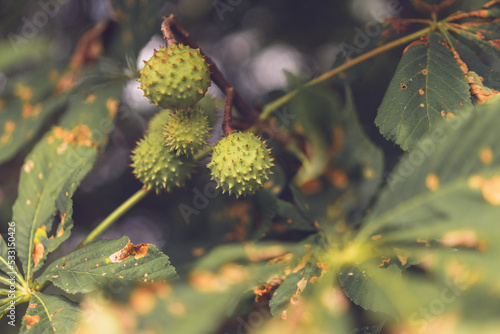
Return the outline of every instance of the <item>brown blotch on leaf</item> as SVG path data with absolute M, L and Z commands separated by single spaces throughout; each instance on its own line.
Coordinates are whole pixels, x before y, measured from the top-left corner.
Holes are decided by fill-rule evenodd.
M 436 191 L 438 189 L 439 185 L 439 179 L 437 175 L 433 173 L 426 175 L 426 185 L 428 189 L 432 191 Z
M 420 95 L 424 95 L 425 93 L 423 89 L 419 89 L 419 93 Z
M 22 318 L 27 322 L 26 329 L 29 329 L 34 325 L 40 321 L 40 317 L 37 315 L 34 316 L 26 315 Z
M 494 206 L 500 206 L 500 176 L 495 176 L 491 178 L 483 180 L 481 187 L 482 194 L 485 200 L 489 203 Z
M 149 314 L 154 309 L 156 305 L 156 301 L 155 292 L 151 288 L 144 286 L 138 286 L 132 293 L 129 300 L 130 305 L 134 311 L 141 315 Z
M 479 155 L 480 157 L 481 162 L 484 164 L 490 164 L 493 160 L 493 153 L 491 149 L 487 147 L 481 150 Z
M 471 230 L 461 230 L 457 231 L 452 231 L 447 233 L 442 237 L 441 242 L 442 245 L 448 247 L 456 247 L 475 248 L 481 251 L 486 250 L 486 243 L 480 240 L 477 235 L 475 231 Z
M 421 73 L 422 73 L 422 75 L 426 76 L 428 72 L 428 70 L 427 69 L 423 69 Z
M 132 255 L 136 254 L 134 259 L 138 259 L 146 256 L 148 250 L 149 244 L 139 244 L 135 246 L 129 241 L 125 247 L 109 256 L 109 260 L 113 263 L 119 263 L 128 258 Z
M 406 90 L 407 89 L 407 85 L 405 83 L 401 83 L 400 86 L 402 90 Z
M 33 254 L 33 258 L 34 266 L 36 267 L 41 259 L 43 258 L 44 251 L 44 247 L 42 243 L 38 242 L 36 242 L 34 243 Z
M 328 170 L 326 174 L 326 176 L 331 183 L 336 187 L 341 189 L 346 188 L 349 182 L 348 176 L 347 175 L 343 170 L 339 169 L 334 169 L 332 170 Z
M 405 54 L 408 50 L 410 47 L 415 46 L 420 44 L 424 44 L 426 47 L 428 46 L 427 35 L 423 35 L 420 39 L 411 43 L 404 49 L 403 54 Z

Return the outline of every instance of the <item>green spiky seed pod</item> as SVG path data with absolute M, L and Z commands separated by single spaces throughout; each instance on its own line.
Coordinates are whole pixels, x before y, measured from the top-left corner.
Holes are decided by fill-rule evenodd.
M 183 186 L 186 180 L 189 179 L 195 163 L 190 160 L 183 159 L 171 153 L 164 145 L 164 140 L 161 132 L 149 132 L 146 137 L 139 141 L 133 152 L 132 158 L 134 171 L 135 176 L 142 182 L 147 189 L 153 189 L 158 193 L 162 191 L 169 191 L 173 188 Z
M 166 147 L 172 152 L 174 152 L 178 155 L 194 156 L 207 142 L 209 135 L 210 129 L 208 125 L 208 118 L 205 114 L 203 109 L 199 107 L 195 107 L 191 108 L 181 109 L 170 117 L 163 133 Z
M 209 67 L 199 49 L 193 49 L 188 46 L 180 45 L 173 45 L 166 48 L 162 47 L 145 63 L 144 68 L 140 71 L 141 77 L 137 80 L 141 83 L 140 87 L 144 92 L 145 96 L 155 105 L 166 109 L 177 109 L 186 108 L 195 104 L 204 96 L 211 83 Z
M 270 169 L 273 165 L 270 149 L 268 149 L 265 143 L 252 133 L 234 133 L 222 138 L 214 147 L 211 162 L 206 166 L 211 169 L 212 177 L 223 191 L 237 196 L 253 194 L 262 187 L 269 177 L 271 173 Z
M 153 132 L 162 133 L 165 126 L 168 122 L 172 116 L 172 112 L 168 109 L 164 109 L 159 112 L 149 121 L 148 132 Z

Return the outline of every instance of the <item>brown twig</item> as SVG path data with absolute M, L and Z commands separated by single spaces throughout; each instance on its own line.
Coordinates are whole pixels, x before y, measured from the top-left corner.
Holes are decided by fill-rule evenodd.
M 170 15 L 169 17 L 164 17 L 164 20 L 162 24 L 162 30 L 164 37 L 167 41 L 167 46 L 169 42 L 167 33 L 173 35 L 172 32 L 176 32 L 182 43 L 191 47 L 191 48 L 198 49 L 199 47 L 190 37 L 188 32 L 183 28 L 174 15 Z M 254 124 L 257 120 L 259 116 L 255 109 L 251 107 L 246 103 L 238 92 L 234 89 L 234 94 L 233 101 L 234 105 L 244 120 L 249 123 Z M 200 49 L 200 53 L 204 56 L 206 61 L 209 66 L 211 73 L 211 78 L 216 85 L 224 92 L 227 92 L 229 88 L 232 88 L 213 60 Z
M 177 44 L 179 44 L 178 43 L 172 31 L 171 27 L 175 25 L 177 21 L 172 15 L 168 17 L 164 17 L 164 20 L 161 25 L 161 30 L 165 39 L 167 43 L 167 46 L 171 46 Z
M 234 129 L 230 126 L 231 120 L 231 114 L 234 98 L 235 92 L 234 88 L 231 87 L 226 90 L 226 99 L 224 112 L 224 116 L 222 124 L 222 128 L 223 130 L 224 136 L 226 136 L 234 132 Z

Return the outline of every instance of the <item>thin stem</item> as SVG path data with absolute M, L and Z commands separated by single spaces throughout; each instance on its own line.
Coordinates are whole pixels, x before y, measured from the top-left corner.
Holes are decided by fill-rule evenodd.
M 142 188 L 133 195 L 123 203 L 116 209 L 104 220 L 83 240 L 78 247 L 79 248 L 84 246 L 90 242 L 94 241 L 100 235 L 107 229 L 119 218 L 148 194 L 151 192 L 151 189 Z
M 175 24 L 177 20 L 172 20 L 172 16 L 168 17 L 164 17 L 164 20 L 161 25 L 161 30 L 166 41 L 168 47 L 178 44 L 178 43 L 171 29 L 171 26 Z
M 306 87 L 310 87 L 325 81 L 356 65 L 357 65 L 382 53 L 396 47 L 407 43 L 420 37 L 429 32 L 430 26 L 406 36 L 386 44 L 346 62 L 342 65 L 312 80 L 303 86 Z M 300 90 L 300 88 L 285 95 L 264 107 L 259 119 L 259 120 L 264 121 L 271 115 L 273 111 L 290 101 Z
M 194 159 L 195 162 L 198 162 L 210 155 L 210 154 L 212 151 L 212 146 L 207 146 L 207 147 L 196 154 L 193 159 Z
M 222 128 L 223 130 L 224 136 L 226 136 L 234 132 L 234 131 L 230 124 L 231 122 L 231 114 L 233 103 L 235 91 L 233 87 L 231 87 L 226 90 L 226 99 L 224 112 L 224 116 L 222 124 Z

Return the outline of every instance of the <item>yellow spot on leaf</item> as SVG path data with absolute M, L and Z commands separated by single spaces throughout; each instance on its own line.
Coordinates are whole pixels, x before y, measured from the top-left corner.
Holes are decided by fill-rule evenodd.
M 29 304 L 28 308 L 34 308 L 38 305 L 35 304 Z
M 108 111 L 110 117 L 113 118 L 116 114 L 118 109 L 119 101 L 109 98 L 106 102 L 106 107 Z
M 33 118 L 37 118 L 41 111 L 42 111 L 42 107 L 41 104 L 39 104 L 33 105 L 29 103 L 25 103 L 23 106 L 22 112 L 22 116 L 25 120 L 26 119 L 29 117 Z
M 43 175 L 44 174 L 40 173 L 38 175 L 39 180 L 42 180 L 43 179 Z
M 428 189 L 432 191 L 436 191 L 438 189 L 439 185 L 439 179 L 437 175 L 433 173 L 429 174 L 428 174 L 426 178 L 426 185 Z
M 500 176 L 494 176 L 493 178 L 487 179 L 482 182 L 481 188 L 482 194 L 485 200 L 492 205 L 496 206 L 500 206 Z
M 419 93 L 420 95 L 424 95 L 425 94 L 423 89 L 419 89 Z
M 420 107 L 423 107 L 421 108 L 425 107 L 425 105 L 423 102 L 421 105 L 420 103 Z
M 8 143 L 11 139 L 13 131 L 14 132 L 16 125 L 16 123 L 12 121 L 7 121 L 4 126 L 4 133 L 0 139 L 0 142 L 3 144 Z
M 150 313 L 154 309 L 156 305 L 156 301 L 155 294 L 149 287 L 143 287 L 139 287 L 135 289 L 132 293 L 130 297 L 130 304 L 134 311 L 139 314 L 144 315 Z
M 75 145 L 85 146 L 90 147 L 94 147 L 97 145 L 91 141 L 92 134 L 89 128 L 85 125 L 77 125 L 72 129 L 68 131 L 59 126 L 53 128 L 52 135 L 48 137 L 48 143 L 54 142 L 54 139 L 63 139 L 63 144 L 59 147 L 57 151 L 64 152 L 68 144 Z
M 38 315 L 32 316 L 26 315 L 22 318 L 27 322 L 26 329 L 29 329 L 34 325 L 40 321 L 40 317 Z
M 424 76 L 427 75 L 428 72 L 427 69 L 423 69 L 425 70 L 421 70 L 423 71 L 421 72 Z
M 33 96 L 33 92 L 31 88 L 22 84 L 23 83 L 18 83 L 15 88 L 14 93 L 15 96 L 19 97 L 20 100 L 26 101 L 30 100 Z
M 364 177 L 368 179 L 372 179 L 374 176 L 374 170 L 371 168 L 365 168 L 363 171 L 363 173 Z
M 446 112 L 447 111 L 443 110 L 441 112 L 442 117 L 445 117 L 446 116 Z
M 348 176 L 347 175 L 343 170 L 339 169 L 336 169 L 332 170 L 328 170 L 326 174 L 326 176 L 332 184 L 341 189 L 346 188 L 349 182 Z
M 179 302 L 173 302 L 168 305 L 167 310 L 172 314 L 177 316 L 181 316 L 186 314 L 186 307 L 183 303 Z
M 92 103 L 96 100 L 96 95 L 94 94 L 89 94 L 86 98 L 86 102 L 91 104 Z
M 493 160 L 493 153 L 491 149 L 489 148 L 483 148 L 480 152 L 480 159 L 483 164 L 490 164 Z

